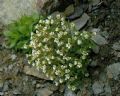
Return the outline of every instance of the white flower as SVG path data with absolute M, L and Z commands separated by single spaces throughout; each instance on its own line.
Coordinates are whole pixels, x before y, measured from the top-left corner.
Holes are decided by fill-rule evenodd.
M 54 41 L 56 43 L 60 42 L 59 41 L 58 38 L 55 38 Z
M 49 39 L 45 38 L 44 37 L 43 42 L 47 42 L 48 40 Z
M 79 32 L 75 32 L 75 35 L 79 35 Z
M 55 82 L 55 84 L 57 87 L 59 83 L 57 82 Z
M 51 64 L 51 61 L 48 61 L 48 64 Z
M 48 15 L 48 19 L 51 19 L 53 17 L 49 16 Z
M 89 35 L 87 33 L 84 35 L 85 39 L 88 39 Z
M 78 78 L 76 74 L 75 77 L 76 80 Z
M 66 80 L 70 79 L 70 75 L 68 74 L 65 75 L 65 80 Z
M 50 80 L 54 80 L 52 76 L 50 76 Z
M 39 20 L 39 23 L 42 23 L 42 20 Z
M 77 65 L 78 62 L 76 61 L 74 61 L 74 65 Z
M 57 50 L 56 52 L 57 54 L 61 54 L 60 50 Z
M 72 86 L 72 90 L 75 91 L 76 89 L 76 87 L 74 86 Z
M 93 31 L 93 35 L 96 35 L 98 33 L 94 32 Z
M 49 49 L 47 45 L 44 46 L 45 50 L 48 50 Z
M 55 71 L 55 75 L 59 75 L 60 74 L 60 70 L 56 70 L 58 71 Z
M 56 70 L 56 65 L 53 65 L 53 70 Z
M 60 14 L 57 14 L 56 17 L 58 19 L 60 19 Z
M 69 49 L 71 48 L 71 44 L 69 43 L 65 45 L 67 46 L 66 47 Z
M 59 30 L 58 26 L 55 30 L 57 33 Z
M 89 75 L 89 73 L 87 73 L 86 72 L 85 77 L 88 77 Z
M 38 46 L 41 47 L 42 45 L 42 43 L 39 43 Z
M 77 40 L 77 37 L 75 36 L 72 38 L 75 40 Z
M 79 45 L 83 42 L 81 40 L 77 40 L 77 44 Z
M 61 20 L 62 21 L 66 20 L 62 17 Z
M 68 85 L 68 89 L 71 89 L 71 85 Z
M 70 62 L 69 65 L 69 67 L 72 67 L 73 66 Z
M 61 22 L 61 25 L 64 26 L 65 22 Z
M 46 77 L 49 77 L 48 73 L 46 73 Z
M 53 18 L 52 20 L 51 18 L 51 24 L 55 23 L 54 22 Z
M 73 23 L 71 23 L 71 27 L 75 27 L 75 24 Z
M 63 65 L 61 65 L 61 69 L 65 69 L 65 66 Z
M 38 23 L 35 27 L 35 29 L 38 29 L 39 27 Z
M 50 34 L 51 36 L 54 35 L 54 32 L 51 32 Z
M 46 65 L 43 65 L 42 67 L 43 73 L 46 73 Z
M 45 61 L 42 61 L 42 64 L 45 64 Z
M 80 68 L 82 67 L 82 64 L 78 64 L 77 67 Z
M 67 35 L 67 32 L 65 30 L 64 35 Z
M 50 24 L 50 21 L 48 20 L 47 19 L 45 23 L 47 24 Z
M 43 69 L 46 69 L 46 65 L 43 65 Z
M 66 30 L 66 26 L 62 26 L 63 31 L 65 28 Z
M 47 27 L 44 27 L 43 30 L 46 31 L 47 29 Z
M 71 70 L 67 69 L 66 68 L 65 73 L 69 73 L 70 71 Z
M 61 79 L 58 80 L 60 81 L 58 82 L 63 83 L 63 80 Z
M 52 56 L 51 55 L 51 59 L 54 59 L 56 57 Z

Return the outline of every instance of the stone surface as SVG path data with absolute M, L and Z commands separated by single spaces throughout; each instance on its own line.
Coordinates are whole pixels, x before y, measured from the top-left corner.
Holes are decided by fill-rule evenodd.
M 29 15 L 33 13 L 37 13 L 36 2 L 36 0 L 0 0 L 0 22 L 2 22 L 4 24 L 8 24 L 12 22 L 14 20 L 16 20 L 23 15 Z
M 97 60 L 93 60 L 90 65 L 92 67 L 96 67 L 97 65 Z
M 107 83 L 106 82 L 104 89 L 106 96 L 112 96 L 112 91 L 110 85 Z
M 99 34 L 95 34 L 97 35 L 92 36 L 92 39 L 95 43 L 99 45 L 103 45 L 108 44 L 108 41 L 103 37 Z
M 79 17 L 83 14 L 83 6 L 81 5 L 76 7 L 75 6 L 74 13 L 73 14 L 67 17 L 67 19 L 72 20 L 73 20 Z
M 107 39 L 109 36 L 108 32 L 104 31 L 100 33 L 102 34 L 101 35 Z
M 96 32 L 96 34 L 99 34 L 100 33 L 100 29 L 98 28 L 93 28 L 89 31 L 92 32 Z
M 9 82 L 5 82 L 3 87 L 3 91 L 7 91 L 9 88 L 8 84 L 9 86 Z
M 98 5 L 100 2 L 100 0 L 92 0 L 91 3 L 93 6 Z
M 108 78 L 112 78 L 116 80 L 119 79 L 120 71 L 120 62 L 116 63 L 115 63 L 108 66 L 106 70 L 107 70 L 107 74 Z
M 0 96 L 4 96 L 4 93 L 2 92 L 0 92 Z
M 99 53 L 100 47 L 98 45 L 94 45 L 96 46 L 92 48 L 93 52 L 97 54 Z
M 118 52 L 117 57 L 119 57 L 120 59 L 120 52 Z
M 38 71 L 36 68 L 27 66 L 24 66 L 24 70 L 23 71 L 25 74 L 34 76 L 42 79 L 49 80 L 51 80 L 45 76 L 42 71 Z
M 53 12 L 52 14 L 50 14 L 52 17 L 56 17 L 57 14 L 60 14 L 61 16 L 65 16 L 64 13 L 57 11 Z
M 75 26 L 77 30 L 79 30 L 84 27 L 90 18 L 85 12 L 80 18 L 73 21 L 74 24 L 75 22 Z
M 76 96 L 76 94 L 72 91 L 67 88 L 65 90 L 64 96 Z
M 2 80 L 0 80 L 0 91 L 3 89 L 4 81 Z
M 93 85 L 92 84 L 92 89 L 95 95 L 97 95 L 103 92 L 104 91 L 103 86 L 104 88 L 104 84 L 100 81 L 95 81 Z
M 74 5 L 70 5 L 65 9 L 64 13 L 66 17 L 67 16 L 71 15 L 74 11 Z
M 114 43 L 112 47 L 114 50 L 119 50 L 120 52 L 120 41 L 115 43 Z
M 46 88 L 41 88 L 43 89 L 39 89 L 36 91 L 36 95 L 34 96 L 50 96 L 53 92 Z
M 53 0 L 37 0 L 37 4 L 38 4 L 40 8 L 48 7 L 47 4 L 48 3 L 52 1 Z

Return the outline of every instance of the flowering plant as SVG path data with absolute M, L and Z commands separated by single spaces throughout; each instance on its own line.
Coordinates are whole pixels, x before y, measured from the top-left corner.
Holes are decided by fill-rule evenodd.
M 39 23 L 35 26 L 35 32 L 32 32 L 31 35 L 31 40 L 29 46 L 31 49 L 32 47 L 32 53 L 28 55 L 29 63 L 35 66 L 39 69 L 43 69 L 42 70 L 46 75 L 48 77 L 52 80 L 54 80 L 55 84 L 57 85 L 61 83 L 67 83 L 69 89 L 75 90 L 80 81 L 84 76 L 86 72 L 87 65 L 89 61 L 88 56 L 90 50 L 92 46 L 92 42 L 90 38 L 91 38 L 91 34 L 87 32 L 86 31 L 82 32 L 77 31 L 74 24 L 69 22 L 65 21 L 65 18 L 59 15 L 57 15 L 57 16 L 53 18 L 54 17 L 48 16 L 46 19 L 40 20 L 39 19 Z

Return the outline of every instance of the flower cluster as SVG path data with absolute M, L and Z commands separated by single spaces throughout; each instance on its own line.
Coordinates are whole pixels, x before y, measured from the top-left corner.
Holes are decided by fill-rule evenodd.
M 92 46 L 92 43 L 90 39 L 91 36 L 90 33 L 89 33 L 85 31 L 81 32 L 77 31 L 74 24 L 68 22 L 64 20 L 66 19 L 58 14 L 57 16 L 53 18 L 53 17 L 50 16 L 45 19 L 41 20 L 39 20 L 39 22 L 35 27 L 35 32 L 32 32 L 31 35 L 31 40 L 29 46 L 31 49 L 32 47 L 32 53 L 28 55 L 29 61 L 29 63 L 36 67 L 39 71 L 40 68 L 46 75 L 48 77 L 52 80 L 54 80 L 55 84 L 56 85 L 67 82 L 66 83 L 68 84 L 68 88 L 75 90 L 78 83 L 77 82 L 81 80 L 81 79 L 84 75 L 86 71 L 86 66 L 88 62 L 88 57 L 89 51 Z

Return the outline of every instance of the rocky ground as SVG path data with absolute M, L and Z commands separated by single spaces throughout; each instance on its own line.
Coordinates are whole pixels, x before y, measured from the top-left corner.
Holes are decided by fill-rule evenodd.
M 120 1 L 118 0 L 93 0 L 93 2 L 89 3 L 81 3 L 81 6 L 77 6 L 77 7 L 72 4 L 71 4 L 67 7 L 64 12 L 60 13 L 66 16 L 66 19 L 68 19 L 76 24 L 76 28 L 79 30 L 87 30 L 92 32 L 96 32 L 96 36 L 92 37 L 93 40 L 96 44 L 96 46 L 91 54 L 91 62 L 89 65 L 88 69 L 90 74 L 90 78 L 85 80 L 83 85 L 80 85 L 80 89 L 76 92 L 72 92 L 72 91 L 67 89 L 65 85 L 62 85 L 58 87 L 55 86 L 52 81 L 45 77 L 43 73 L 37 71 L 32 67 L 27 64 L 27 61 L 24 54 L 19 53 L 15 53 L 15 52 L 5 48 L 4 46 L 4 42 L 5 40 L 3 34 L 2 34 L 5 28 L 6 24 L 8 24 L 19 17 L 20 15 L 25 13 L 29 15 L 32 12 L 37 12 L 38 8 L 35 8 L 33 5 L 37 2 L 32 2 L 35 0 L 29 0 L 29 2 L 26 0 L 20 0 L 22 1 L 16 0 L 11 1 L 7 0 L 0 0 L 0 55 L 0 96 L 120 96 L 120 18 Z M 54 6 L 62 6 L 65 4 L 61 3 L 60 5 L 54 2 L 53 1 L 52 6 L 55 4 Z M 47 7 L 46 5 L 46 9 L 53 8 L 53 7 Z M 57 13 L 59 12 L 54 12 L 53 15 Z M 42 7 L 42 4 L 38 6 Z M 45 0 L 46 2 L 50 0 Z M 26 6 L 24 5 L 29 4 Z M 41 0 L 39 0 L 40 3 Z

